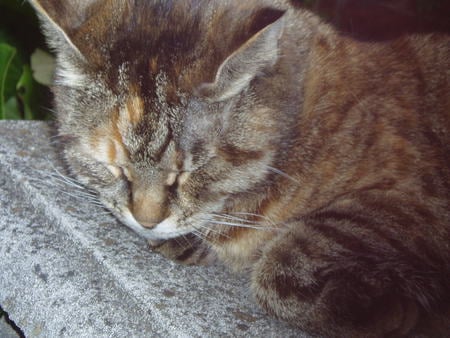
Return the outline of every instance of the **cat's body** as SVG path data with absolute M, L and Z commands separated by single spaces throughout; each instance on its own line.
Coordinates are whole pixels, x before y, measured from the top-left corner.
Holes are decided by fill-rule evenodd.
M 357 41 L 339 34 L 309 13 L 294 9 L 282 1 L 64 1 L 31 1 L 41 13 L 50 41 L 58 52 L 59 64 L 55 88 L 60 131 L 67 141 L 65 156 L 77 179 L 98 192 L 102 201 L 127 225 L 155 243 L 169 239 L 157 249 L 175 259 L 191 262 L 214 254 L 234 268 L 249 271 L 253 296 L 268 312 L 310 332 L 339 337 L 403 336 L 437 318 L 442 323 L 436 334 L 450 334 L 450 320 L 445 315 L 450 302 L 450 37 L 440 35 L 402 37 L 392 41 L 373 43 Z M 180 251 L 170 239 L 194 234 L 204 239 L 199 244 Z

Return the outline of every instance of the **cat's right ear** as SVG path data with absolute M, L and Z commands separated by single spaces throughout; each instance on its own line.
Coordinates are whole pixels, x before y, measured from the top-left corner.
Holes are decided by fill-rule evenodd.
M 226 100 L 242 92 L 250 83 L 254 79 L 276 64 L 279 58 L 279 41 L 284 29 L 284 22 L 283 17 L 285 12 L 280 10 L 267 8 L 262 10 L 256 14 L 253 23 L 256 27 L 256 33 L 250 36 L 238 49 L 231 53 L 220 66 L 215 76 L 215 80 L 210 83 L 204 83 L 196 89 L 196 95 L 205 98 L 211 102 L 217 102 Z
M 42 24 L 43 30 L 49 44 L 57 53 L 69 53 L 78 58 L 86 59 L 74 38 L 75 34 L 78 28 L 85 22 L 87 10 L 97 0 L 85 0 L 81 1 L 67 0 L 29 0 L 30 4 L 34 7 Z

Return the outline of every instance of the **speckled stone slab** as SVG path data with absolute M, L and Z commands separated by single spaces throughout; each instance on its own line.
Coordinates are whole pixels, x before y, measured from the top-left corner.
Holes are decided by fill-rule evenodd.
M 0 127 L 0 305 L 28 337 L 218 337 L 307 337 L 301 333 L 267 316 L 253 302 L 246 286 L 246 277 L 234 275 L 221 266 L 203 267 L 184 267 L 171 262 L 148 250 L 146 242 L 120 224 L 103 209 L 92 204 L 77 193 L 77 189 L 65 183 L 58 173 L 64 171 L 52 141 L 52 127 L 44 122 L 23 122 L 1 121 Z

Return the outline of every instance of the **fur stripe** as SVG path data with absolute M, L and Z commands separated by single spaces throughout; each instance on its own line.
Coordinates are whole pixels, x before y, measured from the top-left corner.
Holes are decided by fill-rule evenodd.
M 144 103 L 141 97 L 137 95 L 133 96 L 127 101 L 125 110 L 127 122 L 133 126 L 136 126 L 141 120 L 144 114 Z

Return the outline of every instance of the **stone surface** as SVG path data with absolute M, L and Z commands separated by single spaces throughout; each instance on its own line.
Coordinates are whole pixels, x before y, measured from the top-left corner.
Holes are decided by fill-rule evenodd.
M 3 338 L 18 338 L 19 336 L 14 330 L 7 322 L 5 317 L 0 315 L 0 337 Z
M 184 267 L 171 262 L 148 250 L 145 241 L 117 222 L 101 208 L 91 204 L 79 194 L 76 188 L 65 183 L 58 173 L 64 171 L 51 140 L 51 128 L 45 122 L 14 122 L 2 121 L 0 126 L 0 305 L 27 337 L 122 337 L 126 336 L 203 337 L 233 336 L 286 337 L 302 337 L 301 333 L 265 315 L 253 302 L 246 286 L 248 282 L 244 276 L 233 275 L 222 266 L 202 267 Z

